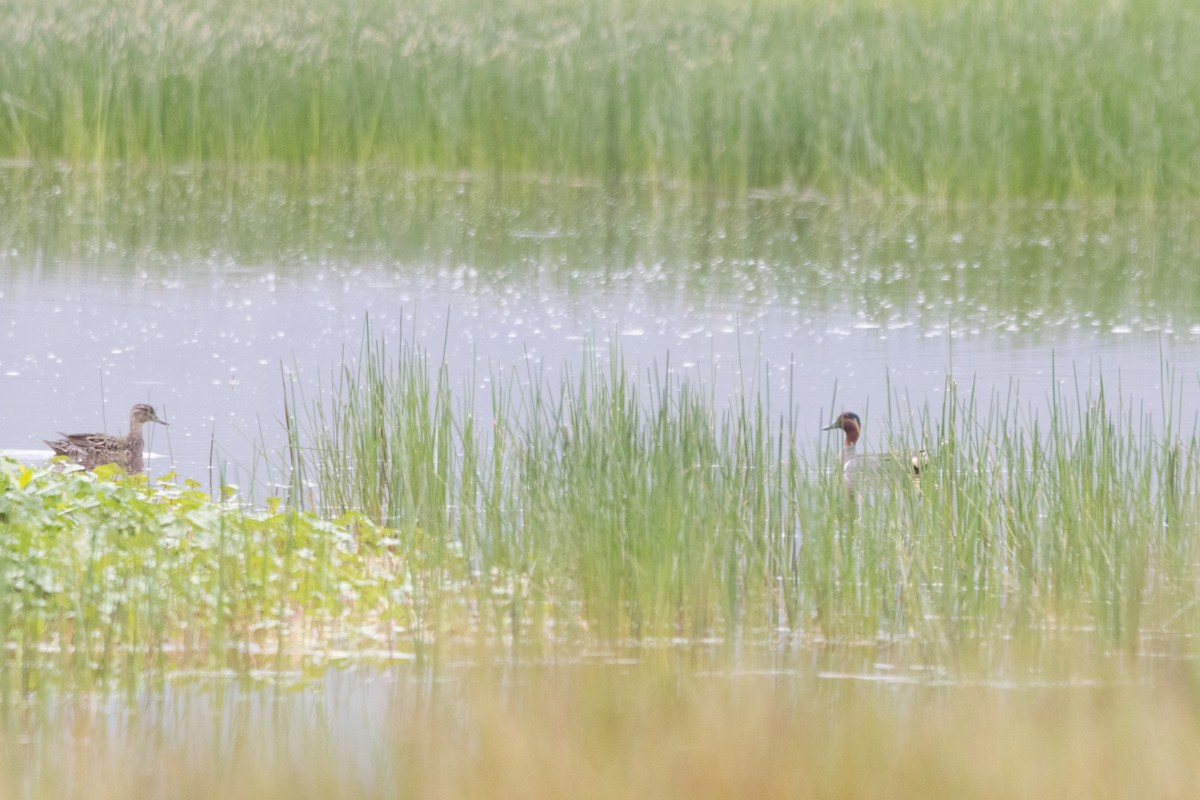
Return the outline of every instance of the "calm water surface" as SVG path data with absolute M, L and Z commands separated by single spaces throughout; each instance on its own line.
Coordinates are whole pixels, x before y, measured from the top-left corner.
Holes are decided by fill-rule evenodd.
M 0 171 L 0 448 L 32 462 L 50 455 L 40 441 L 60 431 L 125 430 L 129 405 L 152 402 L 172 426 L 153 430 L 151 473 L 236 483 L 262 497 L 281 476 L 283 380 L 294 375 L 313 393 L 338 363 L 355 358 L 368 316 L 374 333 L 415 342 L 436 358 L 444 352 L 456 386 L 484 388 L 499 375 L 538 376 L 552 386 L 591 349 L 619 345 L 629 369 L 642 377 L 669 368 L 712 386 L 719 402 L 740 386 L 767 388 L 774 408 L 788 407 L 813 430 L 809 449 L 833 445 L 817 428 L 842 407 L 867 412 L 867 437 L 884 435 L 890 397 L 893 425 L 940 406 L 949 377 L 986 399 L 1016 389 L 1035 414 L 1057 380 L 1062 388 L 1104 380 L 1150 416 L 1162 415 L 1164 359 L 1190 422 L 1200 357 L 1200 276 L 1192 267 L 1200 230 L 1188 214 L 1032 208 L 941 209 L 909 206 L 863 207 L 771 194 L 730 202 L 681 190 L 418 177 L 389 173 L 264 170 L 261 174 L 89 172 L 16 167 Z

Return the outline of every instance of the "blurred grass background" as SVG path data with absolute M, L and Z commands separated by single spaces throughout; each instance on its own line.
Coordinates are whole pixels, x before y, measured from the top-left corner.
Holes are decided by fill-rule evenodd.
M 807 191 L 957 199 L 1176 198 L 1195 194 L 1200 167 L 1200 9 L 1192 4 L 1143 0 L 1034 2 L 991 0 L 967 4 L 919 0 L 642 2 L 527 0 L 326 3 L 319 0 L 243 4 L 228 0 L 104 0 L 84 6 L 65 0 L 3 1 L 0 17 L 0 158 L 170 163 L 189 162 L 388 163 L 414 169 L 567 177 L 656 179 L 707 184 L 732 189 L 785 186 Z

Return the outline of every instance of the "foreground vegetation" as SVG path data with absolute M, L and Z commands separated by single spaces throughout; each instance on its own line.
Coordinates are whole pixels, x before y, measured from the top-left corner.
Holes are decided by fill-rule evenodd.
M 1104 382 L 1070 375 L 1051 398 L 972 398 L 948 383 L 945 406 L 902 417 L 896 404 L 867 416 L 871 442 L 931 449 L 919 489 L 902 473 L 847 496 L 831 443 L 789 403 L 751 382 L 720 404 L 703 381 L 662 370 L 629 370 L 617 350 L 589 358 L 556 386 L 532 372 L 467 376 L 461 393 L 437 358 L 409 343 L 390 344 L 367 333 L 361 351 L 319 386 L 287 384 L 290 498 L 251 510 L 185 481 L 31 468 L 0 458 L 0 753 L 0 793 L 36 798 L 167 793 L 182 785 L 197 796 L 456 797 L 998 796 L 1187 795 L 1195 784 L 1200 742 L 1193 643 L 1198 611 L 1197 436 L 1176 427 L 1179 384 L 1164 367 L 1162 400 L 1155 416 L 1111 400 Z M 125 687 L 130 702 L 110 704 L 111 690 Z M 324 671 L 346 657 L 354 669 Z
M 1200 168 L 1200 11 L 1193 4 L 1127 0 L 1099 5 L 1082 0 L 1021 4 L 1000 0 L 968 4 L 912 0 L 620 3 L 515 0 L 332 4 L 313 0 L 248 5 L 227 0 L 105 0 L 83 9 L 64 0 L 4 1 L 0 6 L 0 157 L 173 165 L 183 162 L 387 163 L 415 169 L 464 170 L 493 175 L 535 172 L 560 176 L 665 178 L 737 188 L 789 185 L 824 192 L 1000 198 L 1122 197 L 1144 199 L 1195 196 Z
M 128 477 L 112 466 L 92 473 L 62 473 L 50 467 L 30 468 L 0 457 L 0 636 L 8 646 L 0 654 L 4 701 L 11 692 L 36 690 L 41 681 L 110 688 L 116 679 L 137 683 L 144 675 L 172 668 L 271 665 L 273 655 L 299 656 L 338 647 L 388 647 L 391 623 L 406 616 L 409 572 L 392 557 L 384 532 L 353 513 L 334 521 L 279 509 L 250 513 L 231 503 L 214 502 L 194 484 L 175 485 L 172 475 L 151 486 L 143 476 Z
M 945 406 L 908 419 L 877 413 L 866 422 L 876 445 L 927 445 L 931 454 L 917 488 L 901 470 L 848 496 L 831 443 L 788 402 L 748 384 L 719 408 L 710 389 L 667 368 L 643 374 L 626 368 L 618 351 L 589 359 L 554 388 L 536 374 L 490 375 L 487 399 L 472 395 L 479 376 L 466 376 L 464 392 L 452 392 L 446 367 L 411 343 L 390 347 L 367 334 L 360 353 L 307 401 L 300 384 L 289 384 L 286 407 L 292 486 L 288 501 L 258 512 L 210 499 L 195 486 L 112 475 L 66 474 L 0 460 L 0 618 L 7 680 L 53 663 L 86 683 L 189 665 L 248 668 L 299 657 L 319 663 L 332 652 L 394 653 L 422 657 L 476 642 L 527 655 L 592 646 L 717 641 L 732 649 L 781 639 L 800 642 L 888 641 L 912 659 L 965 675 L 1072 672 L 1060 659 L 1078 646 L 1135 653 L 1177 651 L 1200 623 L 1196 433 L 1182 434 L 1172 416 L 1180 398 L 1165 392 L 1158 418 L 1109 403 L 1103 382 L 1046 398 L 1045 417 L 1018 398 L 963 398 L 950 383 Z

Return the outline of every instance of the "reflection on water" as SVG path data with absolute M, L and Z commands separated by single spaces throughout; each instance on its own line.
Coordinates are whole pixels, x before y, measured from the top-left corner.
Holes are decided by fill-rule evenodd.
M 984 664 L 976 677 L 956 684 L 944 670 L 924 666 L 919 656 L 881 642 L 821 647 L 758 646 L 733 653 L 724 647 L 683 644 L 615 652 L 565 654 L 547 659 L 508 658 L 496 651 L 465 653 L 437 664 L 423 661 L 383 668 L 361 664 L 303 674 L 284 672 L 259 680 L 222 675 L 171 675 L 160 686 L 127 694 L 47 691 L 3 706 L 0 735 L 10 759 L 0 761 L 0 786 L 7 796 L 95 797 L 86 787 L 104 787 L 106 797 L 173 796 L 222 797 L 347 797 L 526 796 L 501 789 L 558 779 L 591 786 L 597 766 L 619 765 L 596 796 L 663 796 L 628 791 L 643 780 L 658 781 L 709 775 L 697 755 L 787 782 L 810 786 L 815 770 L 851 770 L 836 757 L 828 764 L 814 753 L 859 753 L 876 743 L 893 755 L 932 721 L 934 740 L 950 746 L 945 733 L 989 725 L 1012 736 L 1026 728 L 1038 737 L 1049 720 L 1063 717 L 1050 708 L 1111 709 L 1114 686 L 1126 692 L 1115 721 L 1090 713 L 1069 716 L 1072 737 L 1093 726 L 1124 733 L 1132 710 L 1159 718 L 1162 697 L 1137 689 L 1144 675 L 1131 665 L 1119 672 L 1111 659 L 1083 659 L 1071 648 L 1068 669 L 1032 668 L 1027 677 L 989 680 L 996 663 Z M 762 757 L 780 746 L 793 757 Z M 1101 660 L 1108 664 L 1100 673 L 1088 672 Z M 1179 732 L 1158 729 L 1161 739 Z
M 777 406 L 786 397 L 813 428 L 812 448 L 828 444 L 815 432 L 842 405 L 882 415 L 892 392 L 901 413 L 940 403 L 947 376 L 974 384 L 983 398 L 1016 382 L 1034 404 L 1048 393 L 1053 367 L 1063 381 L 1110 376 L 1153 414 L 1160 401 L 1160 362 L 1165 357 L 1187 381 L 1198 366 L 1200 275 L 1189 266 L 1200 239 L 1200 225 L 1183 214 L 1010 207 L 948 210 L 923 206 L 851 207 L 780 194 L 728 201 L 682 190 L 422 177 L 376 170 L 103 171 L 11 168 L 0 170 L 0 382 L 7 412 L 0 421 L 0 450 L 30 454 L 58 430 L 123 430 L 125 410 L 134 402 L 151 402 L 173 423 L 151 441 L 153 474 L 169 467 L 207 483 L 209 466 L 227 482 L 264 486 L 276 478 L 283 375 L 297 370 L 315 392 L 318 372 L 356 353 L 367 314 L 376 333 L 408 337 L 447 361 L 459 385 L 471 375 L 481 385 L 530 363 L 553 386 L 564 364 L 578 364 L 584 348 L 619 342 L 630 366 L 666 365 L 715 383 L 718 396 L 765 373 Z

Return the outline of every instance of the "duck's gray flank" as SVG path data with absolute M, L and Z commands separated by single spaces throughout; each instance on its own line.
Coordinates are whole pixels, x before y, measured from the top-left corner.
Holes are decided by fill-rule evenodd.
M 922 463 L 927 457 L 925 451 L 917 449 L 899 452 L 876 453 L 867 455 L 856 453 L 856 446 L 860 436 L 862 424 L 861 418 L 855 413 L 847 411 L 839 415 L 833 423 L 822 430 L 841 429 L 845 435 L 842 454 L 843 471 L 848 488 L 853 490 L 862 480 L 889 470 L 900 469 L 907 472 L 919 488 Z

